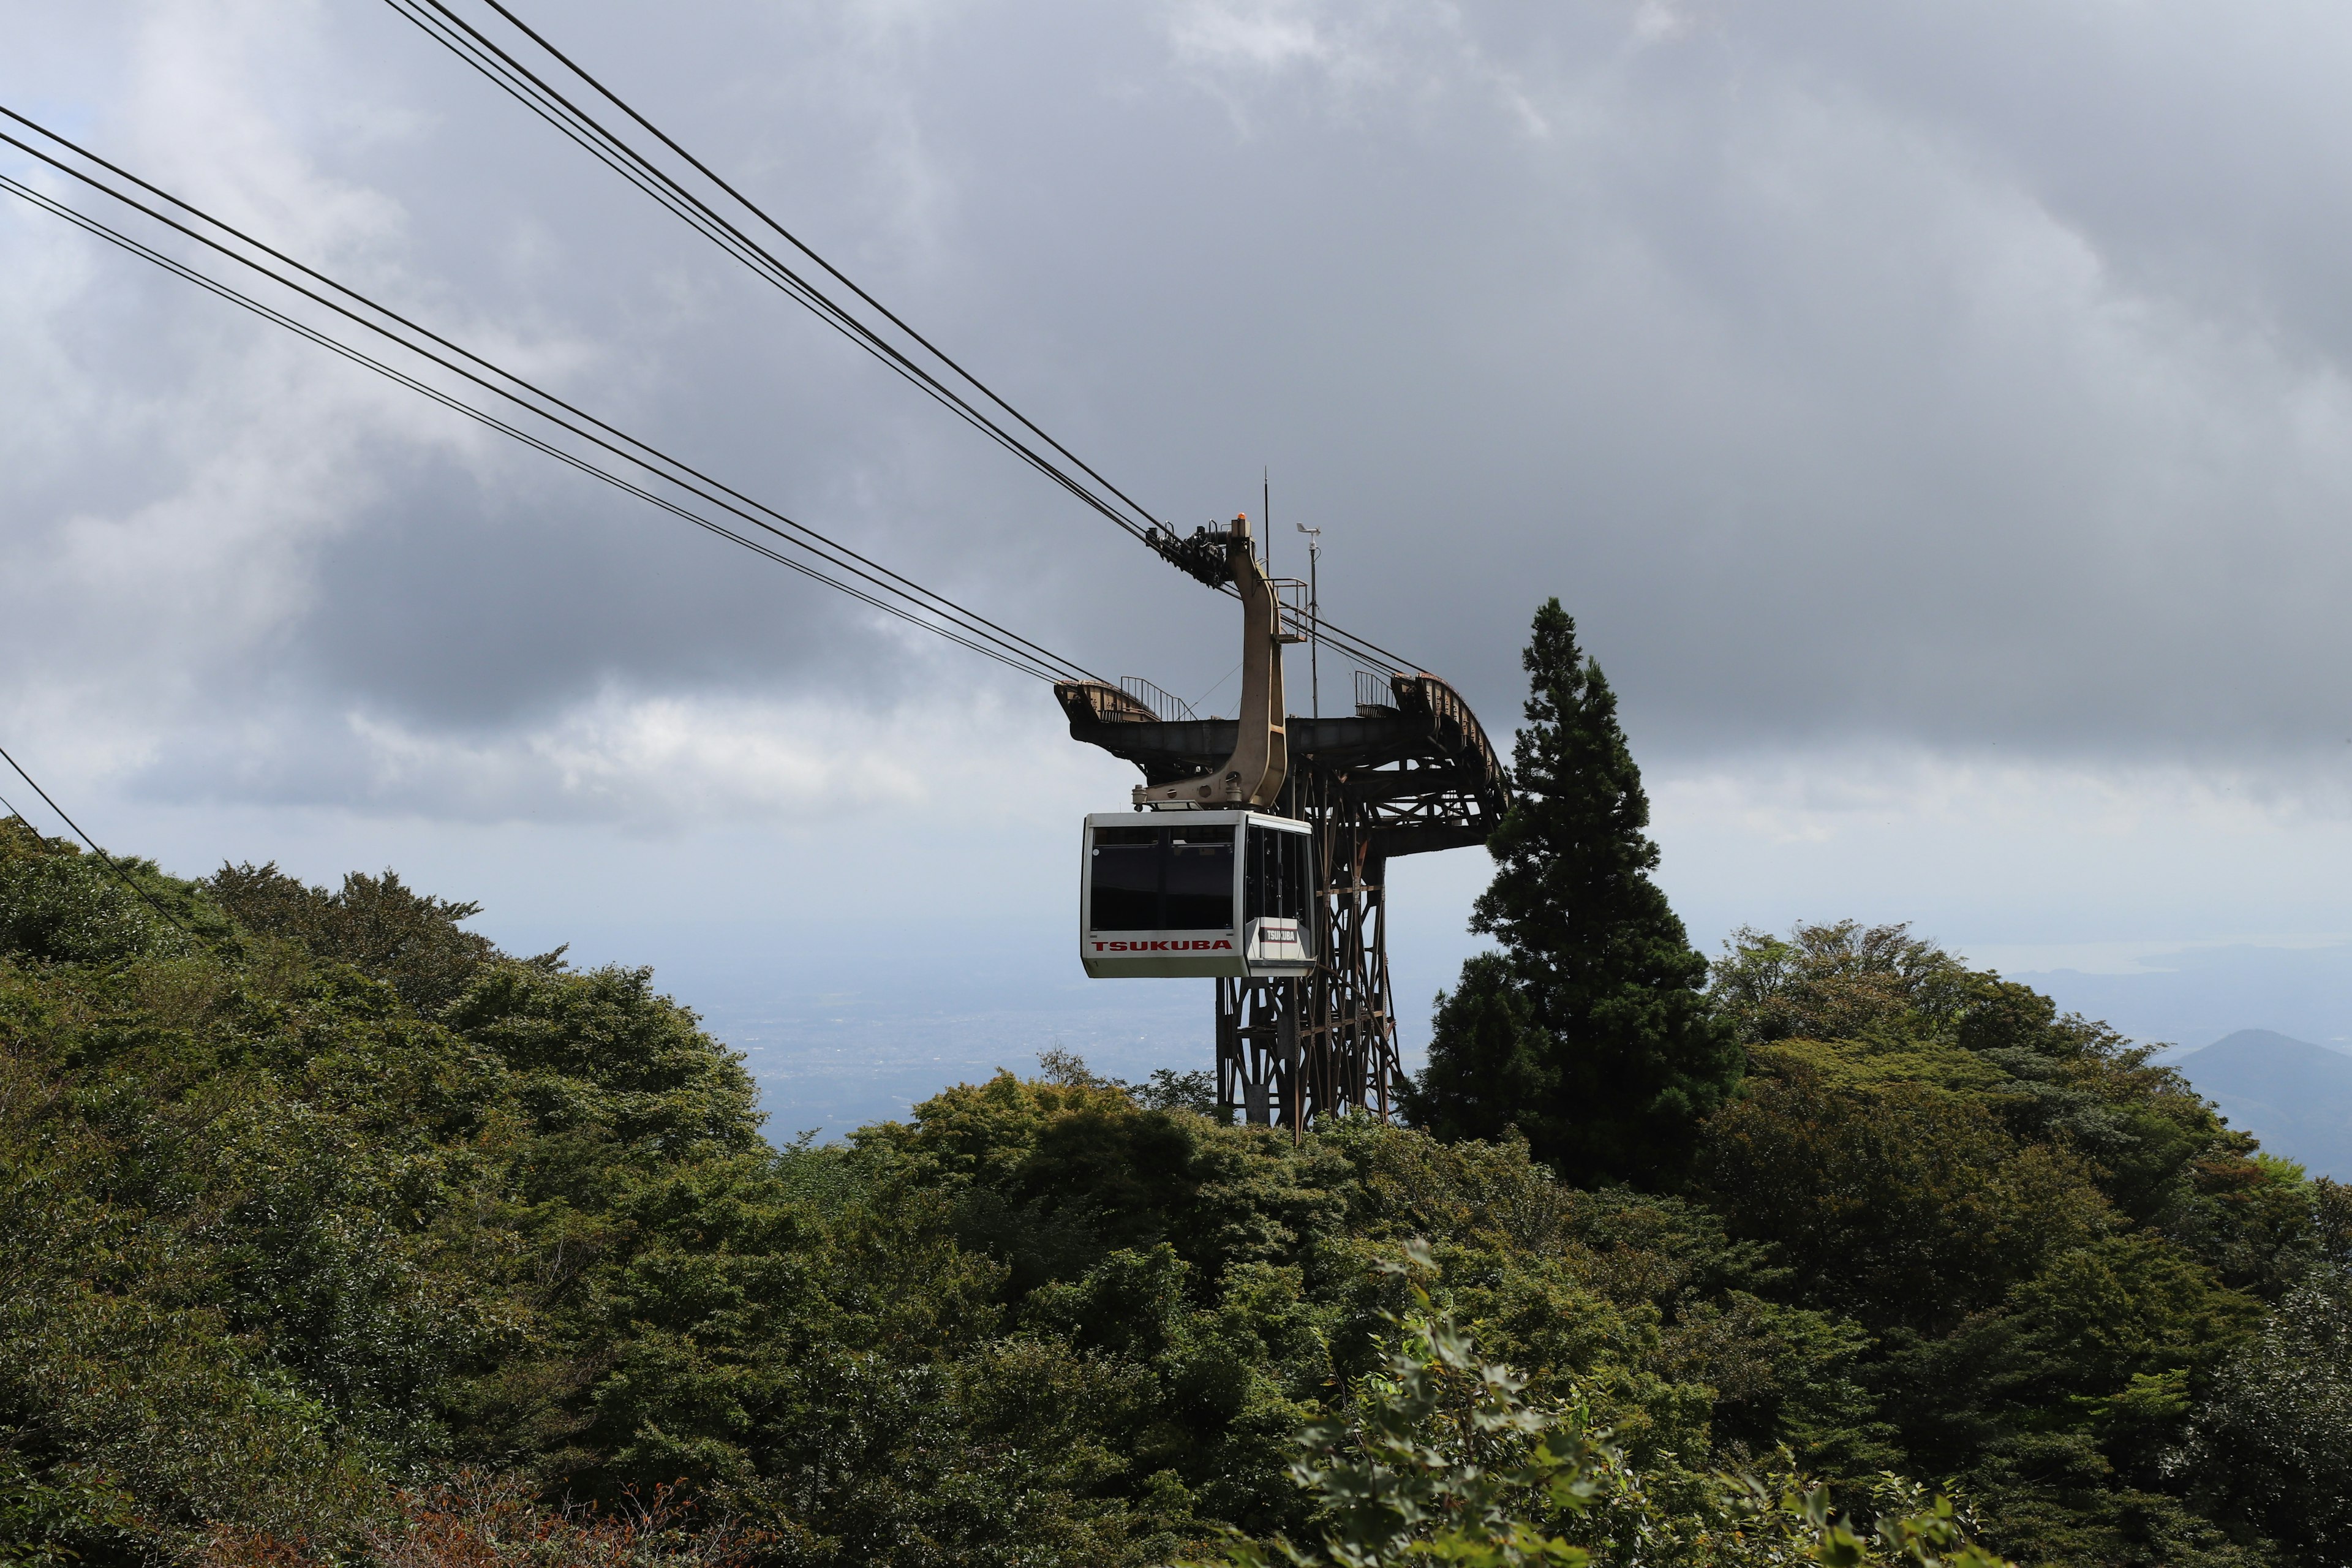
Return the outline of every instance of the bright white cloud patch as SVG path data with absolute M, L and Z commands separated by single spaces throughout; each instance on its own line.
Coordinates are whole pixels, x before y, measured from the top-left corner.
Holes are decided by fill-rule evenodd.
M 2113 768 L 1867 747 L 1819 749 L 1652 778 L 1665 883 L 1699 934 L 1745 923 L 1778 930 L 1799 919 L 1906 921 L 1976 958 L 2008 967 L 2053 967 L 2068 949 L 2090 942 L 2103 965 L 2118 951 L 2149 953 L 2192 942 L 2275 944 L 2346 939 L 2341 870 L 2352 858 L 2352 788 L 2326 771 L 2290 779 L 2268 769 Z
M 440 813 L 478 820 L 608 822 L 631 832 L 675 832 L 680 824 L 722 825 L 748 821 L 812 824 L 898 815 L 938 829 L 1000 816 L 1012 801 L 1049 788 L 1063 794 L 1078 761 L 1059 729 L 1031 710 L 1009 714 L 994 700 L 972 709 L 908 704 L 883 710 L 849 708 L 831 700 L 791 700 L 636 696 L 615 690 L 558 715 L 551 723 L 468 739 L 416 730 L 393 720 L 350 715 L 355 778 L 322 780 L 305 805 L 358 798 L 377 808 Z

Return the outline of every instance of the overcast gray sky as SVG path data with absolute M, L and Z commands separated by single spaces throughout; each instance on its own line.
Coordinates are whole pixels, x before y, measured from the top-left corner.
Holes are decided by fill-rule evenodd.
M 1738 922 L 1900 918 L 2006 969 L 2144 969 L 2161 953 L 2241 944 L 2326 954 L 2352 940 L 2341 892 L 2352 863 L 2352 12 L 2315 4 L 516 4 L 519 10 L 1148 506 L 1186 526 L 1254 503 L 1272 467 L 1279 568 L 1303 566 L 1290 521 L 1322 524 L 1330 613 L 1457 681 L 1501 738 L 1517 719 L 1518 645 L 1536 601 L 1559 594 L 1616 684 L 1656 802 L 1666 884 L 1704 946 Z M 1190 991 L 1087 985 L 1068 952 L 1076 816 L 1124 799 L 1125 770 L 1068 743 L 1045 690 L 871 616 L 376 381 L 11 199 L 0 206 L 0 734 L 97 832 L 185 871 L 272 856 L 313 879 L 388 863 L 488 909 L 500 940 L 648 959 L 745 1044 L 776 1050 L 826 1009 L 927 1007 L 953 1062 L 1014 1056 L 1040 1030 L 1132 1063 L 1206 1054 Z M 1087 665 L 1229 706 L 1233 616 L 667 218 L 373 0 L 10 3 L 0 99 Z M 1459 925 L 1485 867 L 1465 851 L 1401 874 L 1397 963 L 1412 1016 L 1469 947 Z M 2273 1026 L 2258 988 L 2195 1014 Z M 0 171 L 66 192 L 12 152 Z

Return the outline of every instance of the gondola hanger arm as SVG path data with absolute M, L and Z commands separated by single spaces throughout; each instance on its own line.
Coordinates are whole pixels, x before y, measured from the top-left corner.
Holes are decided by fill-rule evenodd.
M 1242 604 L 1244 623 L 1241 695 L 1235 750 L 1222 768 L 1171 784 L 1137 786 L 1131 796 L 1136 806 L 1158 809 L 1212 808 L 1269 809 L 1279 796 L 1288 773 L 1286 711 L 1283 675 L 1283 646 L 1302 638 L 1284 626 L 1279 598 L 1255 552 L 1247 514 L 1239 513 L 1223 534 L 1203 529 L 1189 542 L 1198 558 L 1206 560 L 1212 548 L 1222 552 L 1225 578 L 1234 584 Z

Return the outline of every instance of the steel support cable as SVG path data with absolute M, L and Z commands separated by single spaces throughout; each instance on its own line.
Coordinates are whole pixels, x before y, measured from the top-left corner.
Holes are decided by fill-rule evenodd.
M 552 58 L 729 196 L 736 204 L 856 296 L 954 374 L 1120 501 L 1148 526 L 1165 528 L 1152 513 L 1075 455 L 993 390 L 777 221 L 766 212 L 498 0 L 485 0 L 489 7 Z M 676 182 L 553 90 L 542 79 L 455 14 L 442 0 L 423 1 L 549 95 L 555 98 L 607 140 L 706 212 L 710 210 Z M 414 8 L 419 0 L 394 0 Z
M 510 401 L 671 482 L 720 506 L 728 503 L 701 493 L 656 465 L 665 465 L 772 519 L 798 538 L 792 538 L 769 522 L 729 505 L 727 509 L 772 534 L 777 534 L 830 564 L 845 570 L 912 604 L 924 612 L 946 618 L 1013 655 L 1013 660 L 998 659 L 1028 674 L 1049 680 L 1075 678 L 1101 681 L 1103 678 L 975 613 L 768 507 L 693 467 L 635 437 L 440 334 L 194 205 L 171 193 L 2 104 L 0 114 L 191 216 L 425 339 L 632 447 L 638 451 L 625 452 L 555 417 L 504 387 L 495 385 L 387 331 L 381 324 L 354 314 L 228 248 L 127 196 L 67 163 L 0 132 L 0 143 L 10 144 L 67 174 L 289 289 Z M 714 528 L 708 521 L 685 512 L 666 501 L 589 465 L 581 465 L 575 458 L 496 421 L 484 418 L 467 405 L 454 404 L 450 406 L 543 450 L 705 528 L 827 584 L 835 586 L 876 608 L 931 630 L 932 623 L 901 614 L 896 607 L 876 602 L 868 596 L 822 574 L 806 573 L 798 563 L 778 557 L 723 528 Z M 438 401 L 446 401 L 438 392 L 409 380 L 288 319 L 281 323 L 383 374 L 391 374 Z M 1346 637 L 1326 623 L 1323 627 L 1324 638 L 1365 664 L 1397 666 L 1394 658 L 1375 648 L 1368 653 L 1347 646 L 1357 639 Z M 190 279 L 245 306 L 252 302 L 196 275 Z M 178 266 L 131 242 L 130 248 L 146 258 L 180 271 Z M 962 637 L 943 633 L 950 640 L 997 658 L 997 653 L 975 647 Z M 102 226 L 84 223 L 93 232 L 118 243 L 121 237 Z M 52 209 L 79 224 L 84 220 L 68 209 Z M 47 205 L 37 193 L 20 191 L 28 199 Z M 275 313 L 265 311 L 272 320 L 280 320 Z
M 68 815 L 37 782 L 4 748 L 0 748 L 0 758 L 40 796 L 76 836 L 103 862 L 118 879 L 153 908 L 171 924 L 193 940 L 202 940 L 139 883 Z
M 1312 614 L 1302 614 L 1293 617 L 1293 625 L 1309 627 L 1326 647 L 1333 647 L 1351 659 L 1364 666 L 1401 673 L 1414 673 L 1420 670 L 1419 665 L 1354 635 Z M 1236 591 L 1227 588 L 1229 595 Z
M 775 263 L 725 223 L 688 204 L 658 178 L 659 171 L 645 172 L 632 150 L 615 141 L 617 153 L 573 119 L 562 100 L 546 94 L 501 63 L 499 57 L 409 0 L 387 0 L 403 15 L 568 139 L 784 293 L 985 434 L 1002 441 L 1003 435 L 914 367 L 895 362 L 889 345 L 870 340 L 860 323 L 789 269 Z
M 492 416 L 257 300 L 2 175 L 1 187 L 216 295 L 448 408 L 705 530 L 871 606 L 1041 680 L 1062 678 L 1050 668 L 1022 662 L 823 573 L 758 541 L 736 531 Z
M 1150 526 L 1139 528 L 988 419 L 736 227 L 656 164 L 605 128 L 440 0 L 386 0 L 404 17 L 633 184 L 959 414 L 1139 539 L 1148 540 L 1155 529 L 1172 540 L 1174 531 L 1003 398 L 548 39 L 497 0 L 482 2 L 565 68 L 977 392 L 1117 498 Z M 1415 670 L 1418 664 L 1316 616 L 1310 618 L 1319 637 L 1361 663 L 1400 671 Z M 1238 596 L 1229 583 L 1220 591 Z
M 1063 678 L 1049 667 L 1020 659 L 824 574 L 755 539 L 696 512 L 458 399 L 240 292 L 2 174 L 1 188 L 251 312 L 454 411 L 714 534 L 870 606 L 1035 679 L 1050 681 Z
M 1069 660 L 982 617 L 942 595 L 893 572 L 705 475 L 699 471 L 588 415 L 551 394 L 415 324 L 299 263 L 280 257 L 287 264 L 427 338 L 584 422 L 646 454 L 626 450 L 495 384 L 326 299 L 206 237 L 6 134 L 0 132 L 0 142 L 16 147 L 229 258 L 321 305 L 572 434 L 605 450 L 710 504 L 715 505 L 837 569 L 845 571 L 904 601 L 927 615 L 935 616 L 1010 654 L 1024 672 L 1052 679 L 1077 677 L 1101 679 Z M 679 509 L 661 498 L 489 416 L 306 326 L 139 244 L 76 212 L 11 181 L 6 186 L 19 195 L 246 307 L 346 356 L 390 376 L 488 425 L 521 439 L 702 526 L 756 549 L 760 552 L 919 626 L 948 635 L 933 623 L 903 613 L 900 608 L 870 598 L 864 593 L 823 574 L 809 572 L 799 563 L 775 554 L 752 542 Z M 281 254 L 123 171 L 114 172 L 275 258 Z M 0 107 L 0 113 L 39 130 L 12 110 Z M 113 171 L 114 166 L 76 147 L 76 152 Z M 765 512 L 784 527 L 777 527 L 745 508 Z M 979 651 L 987 651 L 959 637 L 950 637 Z M 701 484 L 721 493 L 714 495 L 699 488 Z M 44 131 L 63 145 L 74 145 Z M 678 478 L 679 472 L 689 476 L 693 482 Z M 664 464 L 678 472 L 666 471 Z
M 583 132 L 559 109 L 500 67 L 495 58 L 403 0 L 389 0 L 394 7 L 577 145 L 751 269 L 755 275 L 803 306 L 982 434 L 1068 489 L 1072 483 L 916 367 L 900 362 L 889 345 L 870 339 L 860 324 L 785 268 L 781 270 L 727 226 L 696 211 L 651 177 Z M 1087 504 L 1099 508 L 1098 501 L 1079 489 L 1073 491 Z M 1110 519 L 1123 527 L 1130 526 L 1114 513 Z
M 1140 541 L 1162 525 L 1076 458 L 1070 461 L 1146 521 L 1139 524 L 1017 436 L 775 256 L 678 182 L 445 6 L 414 0 L 386 0 L 404 17 L 673 213 L 954 413 L 1108 521 Z M 875 308 L 965 381 L 1066 458 L 1070 454 L 877 303 Z
M 0 114 L 18 123 L 349 299 L 636 449 L 625 453 L 573 426 L 572 431 L 684 488 L 694 489 L 655 465 L 666 465 L 759 511 L 797 536 L 793 543 L 929 611 L 958 620 L 975 633 L 1065 672 L 1099 679 L 1068 660 L 894 572 L 625 432 L 215 217 L 2 105 Z M 105 185 L 81 172 L 0 132 L 0 142 L 8 143 L 315 301 L 560 425 L 565 423 L 503 387 L 494 385 L 359 316 Z M 782 531 L 754 517 L 747 519 L 772 534 Z
M 227 300 L 485 426 L 752 552 L 881 611 L 1042 680 L 1058 679 L 1051 669 L 1024 663 L 834 578 L 758 541 L 700 515 L 457 399 L 133 240 L 3 175 L 0 187 Z

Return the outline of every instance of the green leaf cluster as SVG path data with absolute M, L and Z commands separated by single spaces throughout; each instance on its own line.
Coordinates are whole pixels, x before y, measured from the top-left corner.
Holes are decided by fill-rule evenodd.
M 1223 1558 L 1233 1568 L 1379 1568 L 1437 1563 L 1505 1568 L 1607 1564 L 1730 1568 L 1816 1562 L 1848 1568 L 1896 1563 L 1924 1568 L 2010 1568 L 1970 1539 L 1954 1503 L 1892 1476 L 1877 1478 L 1867 1515 L 1832 1508 L 1826 1486 L 1803 1483 L 1781 1451 L 1769 1479 L 1745 1473 L 1714 1477 L 1712 1490 L 1669 1506 L 1580 1402 L 1528 1396 L 1528 1378 L 1481 1355 L 1475 1338 L 1416 1284 L 1381 1370 L 1354 1381 L 1344 1412 L 1306 1428 L 1289 1475 L 1318 1504 L 1310 1548 L 1279 1535 L 1268 1545 L 1234 1536 Z M 1383 1272 L 1433 1271 L 1433 1258 L 1417 1243 Z

